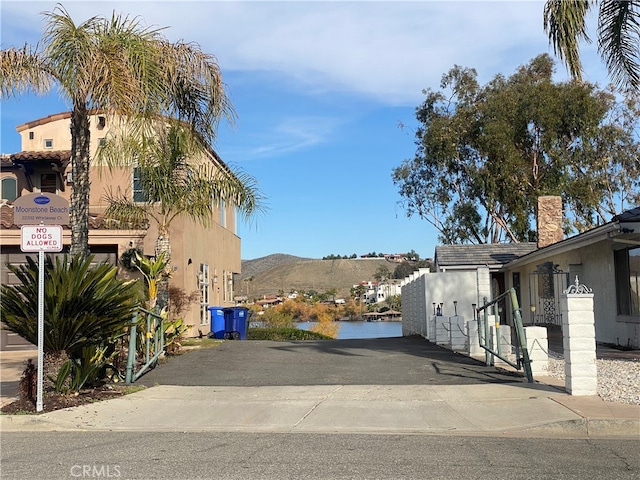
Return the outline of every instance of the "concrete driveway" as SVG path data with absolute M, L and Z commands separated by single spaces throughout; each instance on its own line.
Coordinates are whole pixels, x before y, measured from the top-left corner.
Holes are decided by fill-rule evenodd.
M 295 341 L 283 342 L 261 341 L 227 341 L 217 347 L 192 351 L 169 360 L 140 378 L 137 383 L 149 386 L 158 385 L 206 386 L 296 386 L 319 385 L 465 385 L 489 383 L 527 382 L 521 374 L 508 372 L 489 367 L 478 361 L 435 345 L 420 337 L 395 337 L 389 338 L 316 341 Z

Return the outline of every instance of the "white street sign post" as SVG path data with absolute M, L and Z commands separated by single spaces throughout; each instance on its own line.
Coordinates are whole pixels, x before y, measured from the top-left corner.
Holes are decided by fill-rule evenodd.
M 36 411 L 40 413 L 43 409 L 43 360 L 44 338 L 44 252 L 60 252 L 63 246 L 62 235 L 62 227 L 57 225 L 46 225 L 42 224 L 38 226 L 26 225 L 21 226 L 21 250 L 24 252 L 38 252 L 38 353 L 37 376 L 37 392 Z

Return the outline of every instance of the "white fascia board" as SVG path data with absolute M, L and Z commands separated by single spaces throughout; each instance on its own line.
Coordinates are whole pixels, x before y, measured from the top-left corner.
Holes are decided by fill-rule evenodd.
M 504 266 L 504 269 L 512 270 L 515 267 L 519 267 L 537 260 L 564 253 L 612 238 L 610 234 L 619 230 L 620 226 L 617 222 L 615 223 L 610 223 L 556 243 L 535 251 L 512 261 Z

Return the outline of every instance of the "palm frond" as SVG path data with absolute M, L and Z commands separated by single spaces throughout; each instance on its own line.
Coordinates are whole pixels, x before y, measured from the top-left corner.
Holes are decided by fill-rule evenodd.
M 586 26 L 586 14 L 597 1 L 591 0 L 550 0 L 545 3 L 543 15 L 544 29 L 548 35 L 550 44 L 553 46 L 554 52 L 566 64 L 570 74 L 576 79 L 580 79 L 582 74 L 582 67 L 579 52 L 579 44 L 581 40 L 590 41 Z
M 17 95 L 28 92 L 33 92 L 37 94 L 45 93 L 49 91 L 51 87 L 51 76 L 47 65 L 43 57 L 35 50 L 30 47 L 25 45 L 22 49 L 12 48 L 0 51 L 0 95 L 2 99 L 19 96 Z
M 132 200 L 131 196 L 119 190 L 115 191 L 108 189 L 103 197 L 107 204 L 107 208 L 105 209 L 104 216 L 108 221 L 113 221 L 119 224 L 119 228 L 140 229 L 147 229 L 149 219 L 153 214 L 145 203 L 137 203 Z
M 158 58 L 165 76 L 162 82 L 165 92 L 160 92 L 166 100 L 165 107 L 167 116 L 186 122 L 200 135 L 208 142 L 213 141 L 220 121 L 224 119 L 234 125 L 236 114 L 226 92 L 226 87 L 222 80 L 221 70 L 214 56 L 203 52 L 197 44 L 181 42 L 172 43 L 166 42 L 156 42 L 158 49 Z
M 603 57 L 608 68 L 613 81 L 618 86 L 636 88 L 640 87 L 640 14 L 639 10 L 640 2 L 636 1 L 602 1 L 598 21 L 599 52 Z
M 48 255 L 44 264 L 45 283 L 44 314 L 45 352 L 65 351 L 73 356 L 88 345 L 100 345 L 109 339 L 121 334 L 130 320 L 136 297 L 135 282 L 118 280 L 115 276 L 117 268 L 104 262 L 92 266 L 93 256 L 78 255 L 70 259 L 65 255 L 54 260 Z M 37 316 L 38 264 L 29 256 L 26 265 L 7 267 L 20 279 L 20 284 L 13 286 L 1 285 L 2 301 L 0 305 L 0 313 L 7 328 L 33 343 L 37 344 Z

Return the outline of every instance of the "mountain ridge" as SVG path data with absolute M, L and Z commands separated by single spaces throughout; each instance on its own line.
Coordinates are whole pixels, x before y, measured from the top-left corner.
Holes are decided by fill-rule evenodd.
M 278 253 L 250 260 L 242 260 L 242 273 L 235 277 L 235 287 L 236 295 L 248 296 L 249 300 L 283 292 L 314 290 L 321 293 L 335 288 L 338 292 L 338 297 L 348 298 L 352 287 L 360 282 L 373 281 L 378 268 L 383 265 L 392 271 L 397 265 L 382 258 L 338 259 L 327 260 L 307 258 Z

